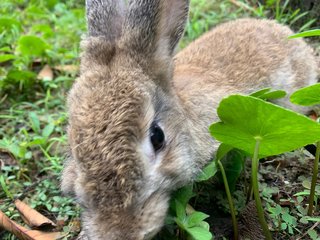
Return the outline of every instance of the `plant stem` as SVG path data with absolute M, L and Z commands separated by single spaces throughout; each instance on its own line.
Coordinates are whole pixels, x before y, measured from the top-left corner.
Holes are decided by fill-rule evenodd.
M 226 175 L 224 169 L 224 168 L 220 160 L 218 160 L 217 163 L 218 164 L 221 171 L 225 188 L 225 189 L 227 196 L 229 204 L 231 214 L 232 218 L 233 227 L 234 233 L 234 239 L 237 240 L 238 238 L 238 225 L 235 213 L 234 205 L 233 204 L 233 200 L 230 191 Z
M 308 216 L 312 216 L 314 200 L 315 190 L 317 178 L 318 173 L 318 169 L 320 153 L 320 141 L 318 141 L 317 144 L 316 154 L 314 162 L 313 171 L 312 181 L 311 186 L 309 198 Z
M 259 221 L 263 230 L 265 236 L 267 240 L 272 240 L 272 237 L 265 219 L 264 212 L 261 201 L 259 193 L 258 176 L 258 172 L 259 160 L 258 156 L 259 152 L 260 142 L 258 139 L 256 142 L 254 154 L 252 161 L 252 181 L 251 179 L 256 206 L 257 211 L 259 219 Z

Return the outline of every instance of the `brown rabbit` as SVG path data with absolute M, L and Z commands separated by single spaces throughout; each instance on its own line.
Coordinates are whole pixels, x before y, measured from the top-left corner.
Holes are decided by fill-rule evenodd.
M 217 119 L 215 110 L 223 97 L 233 93 L 248 93 L 266 87 L 285 90 L 290 93 L 300 87 L 316 82 L 316 63 L 310 49 L 302 39 L 290 40 L 286 38 L 293 33 L 288 28 L 268 20 L 242 19 L 220 25 L 191 44 L 174 57 L 174 51 L 183 33 L 188 14 L 189 0 L 129 0 L 127 4 L 119 0 L 87 0 L 87 15 L 89 34 L 82 43 L 81 72 L 68 97 L 69 117 L 68 134 L 71 156 L 66 163 L 62 178 L 62 190 L 74 196 L 83 209 L 82 220 L 82 239 L 131 240 L 150 239 L 162 227 L 168 206 L 169 195 L 172 190 L 191 181 L 210 160 L 218 146 L 218 142 L 212 139 L 208 132 L 208 126 Z M 289 101 L 285 99 L 281 103 L 290 108 Z

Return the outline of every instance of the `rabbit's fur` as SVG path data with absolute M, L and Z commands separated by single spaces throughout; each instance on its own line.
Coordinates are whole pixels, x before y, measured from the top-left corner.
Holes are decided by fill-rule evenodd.
M 161 228 L 166 214 L 170 192 L 174 189 L 192 180 L 213 155 L 219 144 L 209 136 L 208 126 L 217 119 L 215 110 L 223 97 L 233 93 L 249 93 L 265 87 L 270 87 L 292 92 L 298 88 L 316 82 L 316 63 L 311 50 L 302 39 L 288 40 L 287 37 L 293 33 L 286 27 L 269 20 L 241 19 L 220 25 L 192 43 L 173 58 L 175 48 L 183 32 L 188 13 L 189 0 L 130 0 L 125 4 L 119 0 L 87 0 L 87 13 L 89 36 L 82 42 L 81 73 L 68 96 L 69 118 L 68 136 L 71 153 L 70 159 L 66 162 L 62 178 L 62 190 L 74 196 L 83 209 L 82 222 L 84 239 L 108 239 L 112 240 L 125 239 L 149 239 Z M 152 122 L 157 122 L 165 134 L 165 146 L 155 153 L 150 142 L 149 131 Z M 290 108 L 290 102 L 286 99 L 280 103 Z

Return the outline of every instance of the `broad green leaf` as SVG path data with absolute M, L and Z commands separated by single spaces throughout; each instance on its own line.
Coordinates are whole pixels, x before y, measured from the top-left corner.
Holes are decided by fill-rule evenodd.
M 4 55 L 0 55 L 0 63 L 15 59 L 15 55 L 9 54 L 2 54 Z
M 290 101 L 295 104 L 299 105 L 308 106 L 319 104 L 320 104 L 320 83 L 319 83 L 306 87 L 302 88 L 293 93 L 290 97 Z
M 260 150 L 260 156 L 268 156 L 280 154 L 320 140 L 320 125 L 304 116 L 294 112 L 256 98 L 249 96 L 233 95 L 222 100 L 217 111 L 220 118 L 221 122 L 215 123 L 210 126 L 210 132 L 216 139 L 227 144 L 243 150 L 248 153 L 252 154 L 257 140 L 261 141 Z
M 289 39 L 296 38 L 305 37 L 320 36 L 320 29 L 312 29 L 314 30 L 310 30 L 295 34 L 290 36 Z
M 187 228 L 186 231 L 196 240 L 211 240 L 212 238 L 212 234 L 207 230 L 203 228 L 199 227 L 194 227 L 190 228 Z
M 40 57 L 44 55 L 45 51 L 51 47 L 42 39 L 36 36 L 28 35 L 20 37 L 20 38 L 18 42 L 18 48 L 19 50 L 23 55 Z
M 215 161 L 211 161 L 202 171 L 198 177 L 197 177 L 196 181 L 198 182 L 205 181 L 209 179 L 214 176 L 217 172 L 217 168 L 216 163 Z
M 192 227 L 196 226 L 202 222 L 204 220 L 210 216 L 206 214 L 201 212 L 196 211 L 194 212 L 190 215 L 188 216 L 186 222 L 187 220 L 187 225 L 189 228 Z

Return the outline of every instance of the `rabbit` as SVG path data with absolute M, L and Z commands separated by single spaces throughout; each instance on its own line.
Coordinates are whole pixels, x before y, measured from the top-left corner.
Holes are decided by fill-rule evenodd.
M 211 123 L 218 120 L 216 109 L 221 99 L 231 94 L 238 93 L 246 94 L 267 87 L 286 90 L 290 93 L 301 87 L 317 82 L 317 70 L 315 58 L 311 49 L 302 39 L 288 40 L 287 37 L 293 33 L 289 28 L 270 20 L 244 19 L 236 20 L 217 26 L 175 55 L 177 45 L 184 32 L 189 10 L 189 0 L 86 0 L 88 35 L 81 43 L 82 50 L 80 72 L 80 76 L 75 82 L 68 96 L 69 121 L 67 130 L 70 156 L 65 163 L 62 175 L 61 189 L 66 194 L 73 196 L 83 209 L 81 239 L 135 240 L 150 239 L 159 231 L 164 224 L 171 192 L 195 179 L 205 165 L 212 159 L 219 143 L 210 136 L 208 128 Z M 294 108 L 286 98 L 278 102 L 284 106 Z

